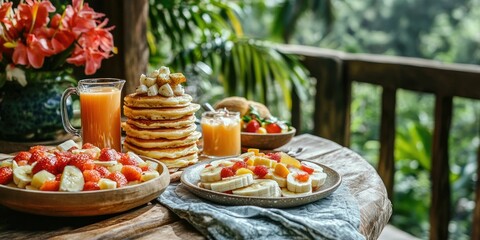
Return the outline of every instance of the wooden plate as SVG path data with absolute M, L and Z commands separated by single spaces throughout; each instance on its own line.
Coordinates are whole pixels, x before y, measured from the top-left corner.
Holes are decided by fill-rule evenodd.
M 265 150 L 270 150 L 281 147 L 286 144 L 292 139 L 296 132 L 295 128 L 292 128 L 289 132 L 283 133 L 270 133 L 264 134 L 244 132 L 241 133 L 241 146 L 244 148 L 255 148 Z
M 217 192 L 199 187 L 198 184 L 200 181 L 200 173 L 202 169 L 204 169 L 206 164 L 219 159 L 215 159 L 203 162 L 192 166 L 185 169 L 181 177 L 181 181 L 187 188 L 191 192 L 199 197 L 221 204 L 228 205 L 253 205 L 263 207 L 285 208 L 298 206 L 313 202 L 325 197 L 326 197 L 336 190 L 341 185 L 341 176 L 334 170 L 322 164 L 311 162 L 322 167 L 327 176 L 325 183 L 311 194 L 299 197 L 257 197 L 241 196 Z
M 46 192 L 35 190 L 29 190 L 21 189 L 0 185 L 0 204 L 12 209 L 24 212 L 41 215 L 52 216 L 91 216 L 111 214 L 125 211 L 147 203 L 156 198 L 166 189 L 170 182 L 169 173 L 167 167 L 162 163 L 157 161 L 159 164 L 158 170 L 161 176 L 152 180 L 139 184 L 116 189 L 81 192 Z

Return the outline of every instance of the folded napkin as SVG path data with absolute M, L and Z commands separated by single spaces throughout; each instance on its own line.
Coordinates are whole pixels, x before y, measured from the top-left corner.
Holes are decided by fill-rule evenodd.
M 342 185 L 329 196 L 309 204 L 297 207 L 284 209 L 266 208 L 251 206 L 227 206 L 214 203 L 200 198 L 192 194 L 181 184 L 176 183 L 169 186 L 158 199 L 163 204 L 169 208 L 180 217 L 185 219 L 209 239 L 331 239 L 366 239 L 358 231 L 360 220 L 359 209 L 356 201 L 346 188 Z

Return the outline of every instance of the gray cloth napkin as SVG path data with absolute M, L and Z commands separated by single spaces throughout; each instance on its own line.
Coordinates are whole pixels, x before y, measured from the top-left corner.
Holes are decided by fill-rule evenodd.
M 180 217 L 185 219 L 209 239 L 330 239 L 366 239 L 358 231 L 360 220 L 358 204 L 346 188 L 342 185 L 329 196 L 309 204 L 297 207 L 284 209 L 266 208 L 251 206 L 224 206 L 200 198 L 192 194 L 181 184 L 176 183 L 169 186 L 158 199 L 163 204 L 169 208 Z

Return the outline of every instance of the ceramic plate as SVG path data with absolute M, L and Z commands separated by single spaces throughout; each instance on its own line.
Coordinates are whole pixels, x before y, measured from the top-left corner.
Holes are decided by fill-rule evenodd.
M 46 192 L 35 190 L 31 190 L 21 189 L 0 185 L 0 204 L 15 210 L 34 214 L 50 216 L 91 216 L 111 214 L 125 211 L 147 203 L 156 198 L 164 191 L 169 184 L 170 180 L 168 169 L 164 164 L 157 161 L 159 164 L 158 170 L 161 176 L 152 180 L 139 184 L 116 189 L 81 192 Z
M 316 201 L 329 195 L 338 188 L 341 183 L 341 176 L 334 170 L 322 164 L 315 163 L 323 168 L 325 173 L 327 174 L 327 178 L 323 186 L 322 186 L 311 194 L 300 197 L 273 197 L 269 198 L 265 197 L 255 197 L 243 196 L 221 193 L 199 187 L 198 184 L 200 181 L 200 172 L 208 164 L 212 161 L 218 160 L 217 158 L 212 160 L 206 161 L 189 167 L 185 169 L 181 177 L 181 182 L 194 194 L 202 198 L 218 203 L 226 205 L 253 205 L 263 207 L 285 208 L 299 206 Z

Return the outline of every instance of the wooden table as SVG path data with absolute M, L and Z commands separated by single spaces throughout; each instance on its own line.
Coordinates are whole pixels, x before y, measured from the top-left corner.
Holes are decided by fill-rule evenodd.
M 48 238 L 59 239 L 122 239 L 126 238 L 147 239 L 203 239 L 204 237 L 187 222 L 179 218 L 165 207 L 155 200 L 150 203 L 124 213 L 106 216 L 73 218 L 50 217 L 27 214 L 14 211 L 0 205 L 0 239 L 26 239 L 39 238 L 44 239 Z M 288 144 L 281 148 L 285 151 L 303 148 L 296 158 L 316 161 L 331 167 L 342 175 L 344 184 L 358 201 L 361 215 L 361 222 L 359 230 L 367 239 L 377 239 L 390 217 L 392 210 L 385 187 L 375 169 L 356 153 L 331 141 L 310 135 L 305 134 L 296 137 Z

